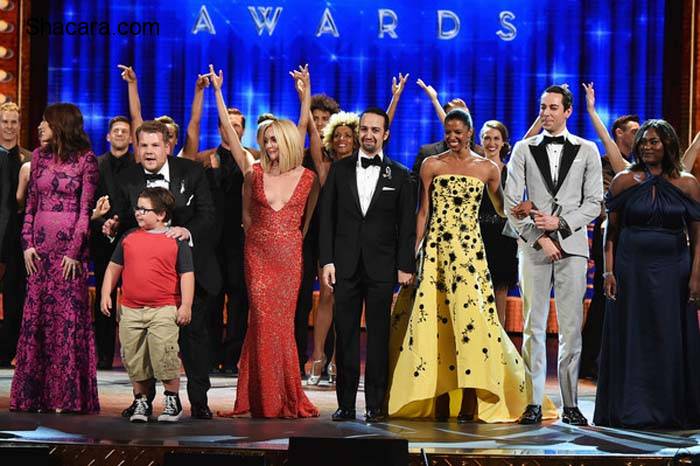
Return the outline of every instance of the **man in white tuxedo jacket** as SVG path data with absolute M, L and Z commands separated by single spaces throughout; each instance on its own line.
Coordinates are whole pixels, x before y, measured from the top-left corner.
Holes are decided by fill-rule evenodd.
M 523 356 L 526 366 L 526 387 L 530 403 L 520 420 L 520 424 L 536 424 L 540 422 L 546 375 L 546 328 L 552 284 L 554 289 L 559 331 L 558 375 L 563 405 L 562 421 L 574 425 L 586 425 L 587 421 L 577 407 L 577 385 L 581 345 L 581 334 L 589 248 L 586 227 L 599 215 L 602 198 L 602 177 L 600 156 L 596 145 L 592 142 L 573 135 L 567 131 L 566 122 L 572 112 L 572 95 L 568 88 L 550 85 L 543 93 L 540 100 L 540 116 L 544 130 L 542 134 L 517 142 L 508 165 L 508 177 L 505 189 L 506 215 L 519 234 L 519 273 L 525 323 L 523 334 Z M 530 212 L 518 206 L 526 197 L 534 206 Z

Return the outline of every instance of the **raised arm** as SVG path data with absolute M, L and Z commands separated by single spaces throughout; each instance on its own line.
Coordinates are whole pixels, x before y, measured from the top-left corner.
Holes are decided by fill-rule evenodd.
M 523 139 L 526 139 L 536 135 L 539 134 L 542 128 L 542 122 L 540 117 L 539 114 L 528 129 Z
M 323 186 L 330 168 L 331 160 L 323 156 L 323 147 L 321 137 L 316 126 L 312 121 L 310 108 L 311 96 L 310 74 L 307 66 L 305 69 L 295 70 L 289 73 L 294 78 L 295 86 L 301 105 L 300 113 L 306 111 L 306 120 L 303 124 L 309 136 L 309 149 L 318 177 L 318 182 Z M 299 128 L 301 132 L 302 129 L 302 120 L 300 116 Z
M 588 113 L 597 135 L 603 144 L 609 161 L 615 173 L 622 171 L 629 167 L 630 163 L 623 157 L 617 145 L 614 141 L 595 109 L 595 94 L 593 86 L 593 82 L 588 84 L 582 83 L 586 93 L 586 104 Z
M 426 85 L 422 79 L 418 79 L 417 83 L 419 87 L 424 90 L 433 105 L 439 119 L 442 124 L 444 121 L 446 114 L 440 103 L 438 99 L 437 92 L 432 86 Z
M 310 78 L 307 65 L 299 66 L 299 70 L 293 70 L 289 72 L 294 81 L 295 87 L 300 98 L 300 109 L 298 123 L 297 125 L 302 143 L 305 139 L 308 127 L 311 121 L 310 112 L 311 95 L 310 90 Z
M 392 92 L 392 96 L 391 100 L 387 109 L 387 113 L 389 118 L 389 124 L 393 123 L 394 116 L 401 96 L 403 91 L 404 91 L 406 82 L 409 76 L 409 74 L 404 75 L 399 72 L 398 81 L 396 77 L 392 77 L 392 84 L 391 88 Z
M 198 75 L 195 86 L 190 118 L 187 129 L 185 143 L 182 154 L 182 157 L 195 161 L 199 147 L 200 131 L 200 127 L 202 112 L 204 89 L 210 85 L 208 75 Z
M 223 73 L 220 69 L 218 75 L 214 72 L 214 67 L 210 64 L 210 69 L 209 78 L 215 90 L 216 101 L 218 114 L 224 132 L 229 143 L 231 151 L 236 162 L 242 173 L 246 173 L 255 161 L 251 154 L 243 148 L 236 132 L 229 120 L 226 105 L 222 93 Z
M 695 136 L 693 140 L 688 148 L 685 152 L 682 158 L 682 165 L 686 171 L 691 172 L 694 166 L 697 156 L 700 151 L 700 131 Z
M 122 79 L 128 83 L 128 100 L 131 119 L 132 141 L 136 141 L 136 130 L 143 122 L 140 99 L 138 91 L 136 74 L 132 67 L 128 67 L 124 65 L 118 65 L 118 68 L 122 71 L 121 74 Z M 134 142 L 134 150 L 136 157 L 136 161 L 140 160 L 137 153 L 137 144 Z

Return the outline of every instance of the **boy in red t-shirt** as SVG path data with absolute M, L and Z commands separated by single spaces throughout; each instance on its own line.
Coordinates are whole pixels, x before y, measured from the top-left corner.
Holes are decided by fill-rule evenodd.
M 168 225 L 176 200 L 169 191 L 163 188 L 146 188 L 139 196 L 134 214 L 140 228 L 131 230 L 123 235 L 114 252 L 106 271 L 102 289 L 101 312 L 109 317 L 112 307 L 111 292 L 122 275 L 122 303 L 119 322 L 119 335 L 122 351 L 122 362 L 131 379 L 136 399 L 134 413 L 130 418 L 130 422 L 147 422 L 152 412 L 152 406 L 146 395 L 149 389 L 149 381 L 154 378 L 162 381 L 165 389 L 165 408 L 157 420 L 163 422 L 177 422 L 183 413 L 178 393 L 180 384 L 179 375 L 180 367 L 178 339 L 179 335 L 178 325 L 186 325 L 190 322 L 194 290 L 194 278 L 192 253 L 187 243 L 168 236 Z

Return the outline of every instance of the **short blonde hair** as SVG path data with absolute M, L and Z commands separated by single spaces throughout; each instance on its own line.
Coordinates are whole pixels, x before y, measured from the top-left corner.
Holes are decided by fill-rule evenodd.
M 0 112 L 15 112 L 20 113 L 20 107 L 14 102 L 7 102 L 0 105 Z
M 355 113 L 342 111 L 331 115 L 331 116 L 323 131 L 323 144 L 326 150 L 330 152 L 332 147 L 333 136 L 336 128 L 340 126 L 346 126 L 352 130 L 354 137 L 354 144 L 359 138 L 359 127 L 360 117 Z
M 277 143 L 279 150 L 279 169 L 282 174 L 301 165 L 303 160 L 303 143 L 297 126 L 292 121 L 283 119 L 270 122 L 263 131 L 260 161 L 264 171 L 267 172 L 271 169 L 271 162 L 264 146 L 264 134 L 270 130 Z

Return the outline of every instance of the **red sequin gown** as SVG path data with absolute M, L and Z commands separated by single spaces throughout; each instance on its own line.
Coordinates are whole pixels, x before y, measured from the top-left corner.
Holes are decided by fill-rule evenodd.
M 263 170 L 259 164 L 254 164 L 253 171 L 251 206 L 251 225 L 246 234 L 244 254 L 246 283 L 249 297 L 249 323 L 242 350 L 234 415 L 249 413 L 254 417 L 277 418 L 290 418 L 318 416 L 318 410 L 308 399 L 302 389 L 294 333 L 294 317 L 302 275 L 302 223 L 307 200 L 316 176 L 312 171 L 305 169 L 290 199 L 285 206 L 278 211 L 272 209 L 265 196 L 263 185 Z

